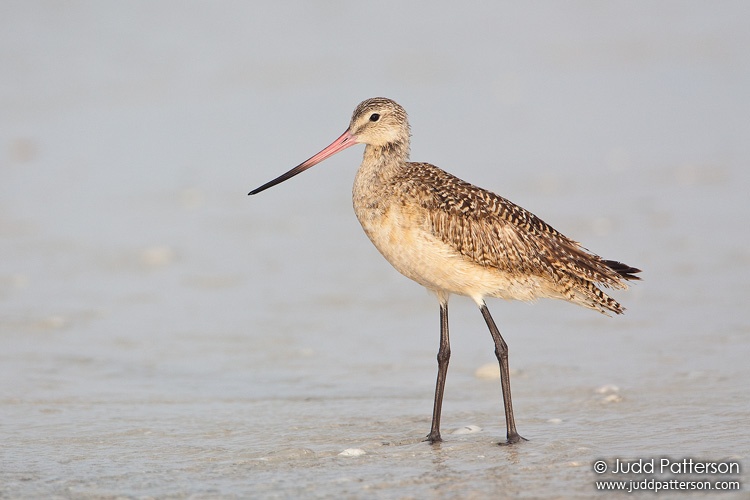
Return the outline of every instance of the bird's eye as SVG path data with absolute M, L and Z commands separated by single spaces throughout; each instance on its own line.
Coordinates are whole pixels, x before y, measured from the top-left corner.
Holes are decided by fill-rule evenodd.
M 369 119 L 372 122 L 376 122 L 379 120 L 380 116 L 378 113 L 372 113 Z

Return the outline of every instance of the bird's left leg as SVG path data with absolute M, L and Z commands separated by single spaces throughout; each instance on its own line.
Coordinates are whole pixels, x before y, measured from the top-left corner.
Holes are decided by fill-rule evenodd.
M 439 295 L 440 303 L 440 345 L 437 357 L 438 367 L 438 372 L 435 393 L 432 423 L 430 432 L 426 439 L 431 443 L 441 442 L 442 440 L 440 433 L 440 422 L 443 396 L 445 383 L 450 356 L 450 347 L 448 327 L 448 298 Z

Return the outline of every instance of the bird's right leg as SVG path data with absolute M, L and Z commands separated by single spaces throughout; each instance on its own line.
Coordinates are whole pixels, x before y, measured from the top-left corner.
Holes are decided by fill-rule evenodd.
M 502 337 L 484 301 L 479 302 L 481 312 L 485 319 L 486 323 L 489 328 L 495 344 L 495 352 L 500 369 L 502 394 L 504 405 L 506 421 L 507 439 L 506 444 L 513 444 L 527 440 L 519 435 L 516 428 L 513 412 L 510 383 L 510 377 L 508 361 L 508 348 L 506 343 Z
M 440 347 L 437 355 L 438 369 L 431 430 L 425 441 L 432 443 L 441 442 L 442 440 L 440 433 L 440 423 L 442 403 L 445 383 L 450 356 L 450 347 L 448 327 L 448 303 L 447 298 L 440 297 L 440 321 L 441 325 L 440 336 Z

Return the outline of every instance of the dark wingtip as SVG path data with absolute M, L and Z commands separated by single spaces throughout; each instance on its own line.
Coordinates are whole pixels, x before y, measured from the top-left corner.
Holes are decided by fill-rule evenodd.
M 623 279 L 636 281 L 637 280 L 641 280 L 641 278 L 634 275 L 641 272 L 639 268 L 632 267 L 618 261 L 610 260 L 604 260 L 603 262 L 611 269 L 621 276 Z

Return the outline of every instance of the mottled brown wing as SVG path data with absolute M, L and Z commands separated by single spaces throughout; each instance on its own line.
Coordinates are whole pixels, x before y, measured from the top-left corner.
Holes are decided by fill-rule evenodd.
M 422 163 L 409 163 L 404 178 L 411 184 L 410 189 L 420 190 L 419 197 L 430 215 L 430 224 L 435 235 L 463 255 L 481 265 L 496 268 L 511 274 L 542 276 L 558 283 L 574 280 L 579 287 L 582 281 L 597 283 L 615 288 L 625 288 L 621 275 L 599 257 L 586 251 L 579 244 L 560 233 L 530 212 L 495 194 L 463 181 L 433 165 Z

